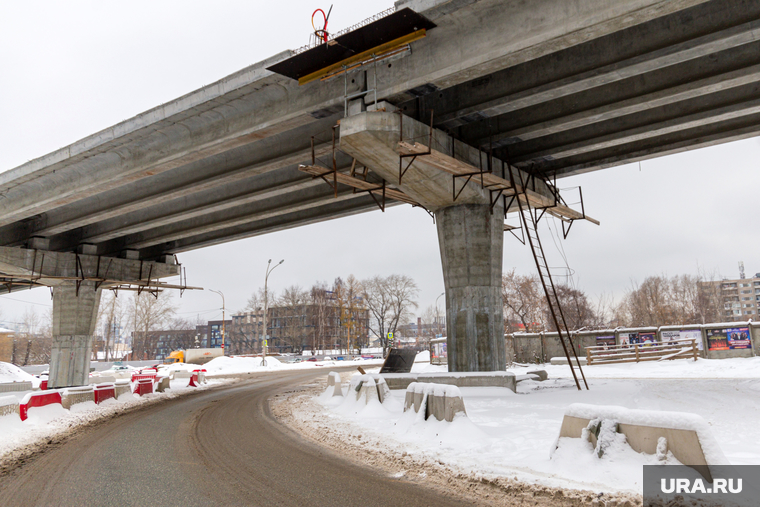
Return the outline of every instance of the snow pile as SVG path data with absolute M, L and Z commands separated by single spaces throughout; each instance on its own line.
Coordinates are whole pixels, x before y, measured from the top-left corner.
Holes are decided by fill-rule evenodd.
M 429 363 L 431 359 L 430 355 L 430 351 L 426 350 L 424 351 L 418 352 L 415 358 L 414 363 Z
M 22 370 L 18 367 L 12 364 L 4 362 L 0 362 L 0 383 L 8 382 L 31 381 L 38 380 L 34 376 Z
M 734 465 L 760 465 L 760 439 L 751 438 L 736 428 L 751 428 L 760 413 L 760 379 L 732 380 L 710 379 L 591 379 L 589 391 L 578 391 L 571 378 L 558 378 L 550 372 L 550 379 L 542 382 L 526 380 L 518 384 L 516 394 L 507 389 L 468 387 L 458 388 L 466 404 L 467 418 L 455 418 L 453 424 L 431 420 L 419 423 L 413 410 L 404 412 L 405 390 L 394 390 L 382 406 L 386 411 L 371 418 L 358 416 L 357 411 L 342 410 L 319 400 L 302 416 L 315 430 L 327 427 L 338 441 L 351 442 L 361 436 L 362 444 L 389 452 L 401 449 L 417 462 L 450 467 L 456 471 L 509 478 L 536 485 L 608 492 L 630 492 L 640 495 L 642 486 L 642 466 L 677 462 L 670 452 L 661 456 L 637 453 L 620 437 L 615 436 L 601 458 L 597 457 L 594 446 L 583 438 L 557 438 L 566 411 L 586 419 L 606 419 L 640 425 L 651 424 L 694 429 L 703 443 L 703 450 L 710 463 L 721 457 Z M 606 412 L 599 412 L 599 405 L 618 405 Z M 583 368 L 588 375 L 595 367 Z M 551 456 L 548 450 L 557 448 Z
M 335 412 L 347 416 L 373 420 L 386 419 L 390 415 L 389 407 L 395 407 L 390 400 L 386 400 L 387 406 L 380 402 L 377 392 L 377 385 L 372 375 L 366 374 L 354 374 L 351 379 L 347 393 L 344 398 L 334 398 L 340 402 L 334 408 Z M 328 401 L 325 405 L 330 406 L 337 402 L 330 403 Z
M 583 371 L 587 379 L 616 378 L 666 379 L 681 378 L 687 378 L 760 379 L 760 355 L 749 358 L 710 359 L 701 358 L 696 361 L 689 359 L 683 359 L 634 363 L 583 366 Z M 507 370 L 518 374 L 538 368 L 546 370 L 550 378 L 573 378 L 568 365 L 552 365 L 547 363 L 542 365 L 513 365 Z
M 262 357 L 233 357 L 223 356 L 215 358 L 204 365 L 195 365 L 195 369 L 203 368 L 207 370 L 208 374 L 227 374 L 246 373 L 256 371 L 268 371 L 280 369 L 284 366 L 278 359 L 270 356 L 266 356 L 266 365 L 262 366 Z

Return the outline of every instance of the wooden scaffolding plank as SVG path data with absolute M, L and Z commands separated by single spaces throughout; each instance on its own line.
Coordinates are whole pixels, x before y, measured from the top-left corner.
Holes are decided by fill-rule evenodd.
M 480 171 L 472 166 L 455 158 L 436 150 L 428 150 L 428 147 L 419 143 L 410 143 L 403 141 L 398 144 L 400 154 L 406 156 L 416 155 L 420 157 L 420 161 L 426 164 L 437 168 L 455 176 L 465 176 Z M 519 183 L 515 183 L 515 191 L 523 203 L 535 209 L 546 209 L 547 213 L 563 220 L 573 220 L 584 219 L 600 226 L 599 221 L 561 204 L 555 203 L 554 199 L 522 187 Z M 483 187 L 489 190 L 509 190 L 513 188 L 510 181 L 492 173 L 485 172 L 474 177 L 483 182 Z M 523 196 L 527 197 L 527 204 Z
M 316 166 L 300 165 L 299 170 L 316 177 L 332 178 L 336 177 L 338 183 L 346 185 L 359 190 L 369 192 L 377 196 L 382 196 L 383 192 L 383 186 L 376 183 L 370 182 L 339 172 L 335 175 L 333 171 L 322 167 Z M 399 190 L 392 188 L 386 187 L 384 191 L 386 197 L 416 206 L 420 205 L 406 194 Z

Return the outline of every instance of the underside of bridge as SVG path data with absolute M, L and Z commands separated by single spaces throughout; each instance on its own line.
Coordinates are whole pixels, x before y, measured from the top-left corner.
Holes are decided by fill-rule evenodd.
M 406 32 L 397 27 L 375 33 L 376 47 L 350 50 L 341 62 L 315 63 L 296 79 L 267 70 L 287 62 L 309 60 L 307 52 L 286 51 L 196 91 L 0 175 L 0 247 L 48 255 L 88 253 L 102 265 L 120 260 L 166 265 L 167 255 L 404 203 L 419 205 L 435 215 L 443 259 L 452 370 L 503 369 L 499 284 L 504 209 L 515 211 L 516 182 L 535 181 L 534 206 L 542 199 L 558 203 L 547 183 L 554 179 L 757 135 L 760 130 L 760 3 L 748 0 L 632 0 L 627 2 L 544 0 L 529 3 L 494 0 L 401 0 L 392 14 Z M 15 291 L 46 283 L 31 270 L 24 279 L 7 264 L 0 264 L 0 291 Z M 455 178 L 451 171 L 467 172 L 451 160 L 502 178 L 489 188 L 482 178 Z M 74 329 L 58 327 L 60 336 L 87 336 L 85 324 Z M 150 277 L 138 271 L 122 282 L 150 283 Z M 73 305 L 78 313 L 97 305 L 97 298 Z M 336 38 L 334 45 L 346 48 L 360 38 Z M 72 296 L 61 288 L 56 309 Z M 409 170 L 399 178 L 399 154 Z M 99 272 L 88 283 L 112 278 Z

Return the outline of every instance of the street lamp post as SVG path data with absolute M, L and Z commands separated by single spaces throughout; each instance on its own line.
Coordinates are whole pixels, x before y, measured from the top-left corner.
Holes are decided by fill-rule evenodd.
M 271 258 L 268 261 L 266 273 L 265 277 L 264 296 L 263 332 L 262 362 L 261 365 L 266 367 L 266 358 L 268 346 L 267 333 L 267 324 L 268 302 L 268 276 L 273 270 L 284 262 L 284 259 L 282 260 L 274 266 L 270 268 L 271 262 Z
M 437 297 L 436 302 L 436 326 L 440 332 L 440 323 L 438 307 L 438 301 L 440 298 L 441 297 L 445 295 L 445 292 L 443 292 Z
M 207 289 L 213 292 L 218 294 L 222 297 L 223 305 L 223 309 L 222 307 L 223 312 L 222 327 L 222 345 L 223 355 L 226 355 L 225 350 L 225 334 L 226 336 L 225 330 L 226 332 L 225 325 L 225 301 L 223 293 L 220 291 L 215 290 L 211 289 Z

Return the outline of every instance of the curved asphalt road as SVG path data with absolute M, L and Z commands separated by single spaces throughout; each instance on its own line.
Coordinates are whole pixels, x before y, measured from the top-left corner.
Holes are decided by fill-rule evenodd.
M 0 479 L 0 505 L 5 506 L 318 506 L 451 506 L 468 505 L 413 484 L 392 479 L 367 468 L 359 467 L 320 447 L 312 444 L 274 420 L 269 411 L 268 399 L 277 393 L 313 379 L 325 372 L 291 372 L 263 375 L 233 387 L 209 391 L 162 403 L 117 417 L 53 448 Z

